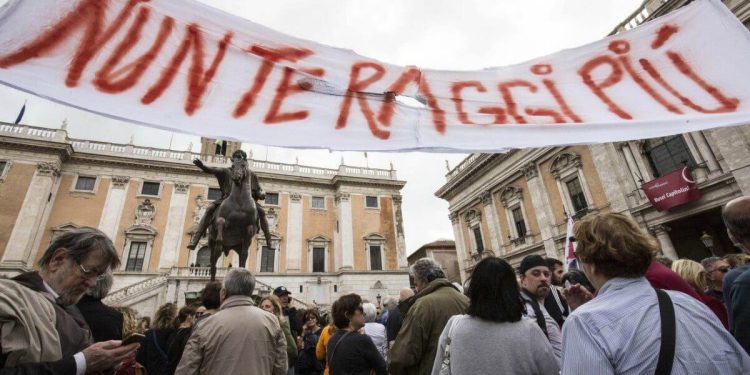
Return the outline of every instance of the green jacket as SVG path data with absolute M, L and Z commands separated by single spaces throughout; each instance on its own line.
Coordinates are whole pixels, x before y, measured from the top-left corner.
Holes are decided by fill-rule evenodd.
M 452 316 L 466 313 L 469 305 L 469 299 L 458 291 L 447 279 L 439 278 L 431 282 L 421 291 L 416 295 L 413 304 L 409 309 L 393 346 L 389 351 L 390 363 L 389 373 L 394 374 L 431 374 L 433 364 L 436 354 L 439 338 L 447 322 Z
M 295 363 L 298 353 L 296 342 L 296 339 L 292 336 L 289 321 L 283 318 L 279 320 L 281 327 L 287 342 L 287 350 L 288 362 L 291 364 Z

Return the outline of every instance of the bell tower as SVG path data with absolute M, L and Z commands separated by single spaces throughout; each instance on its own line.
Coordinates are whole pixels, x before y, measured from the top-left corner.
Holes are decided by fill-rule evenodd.
M 229 157 L 233 154 L 232 153 L 241 148 L 241 142 L 228 141 L 226 140 L 201 137 L 201 147 L 200 154 L 205 157 L 206 156 L 213 156 L 217 155 Z

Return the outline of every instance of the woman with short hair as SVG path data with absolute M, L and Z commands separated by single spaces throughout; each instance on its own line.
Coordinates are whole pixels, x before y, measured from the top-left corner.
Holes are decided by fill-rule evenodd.
M 364 328 L 365 334 L 371 338 L 381 356 L 385 359 L 387 352 L 387 346 L 386 329 L 384 325 L 376 321 L 377 317 L 377 310 L 374 304 L 368 302 L 363 304 L 363 309 L 365 316 L 365 326 Z
M 524 308 L 514 270 L 506 261 L 495 257 L 482 259 L 475 267 L 470 280 L 469 291 L 470 304 L 467 315 L 456 315 L 449 320 L 440 337 L 435 360 L 433 364 L 432 375 L 440 374 L 444 360 L 454 374 L 558 374 L 559 366 L 550 343 L 535 321 L 522 318 Z
M 360 334 L 359 330 L 365 326 L 365 319 L 361 297 L 356 294 L 349 294 L 340 297 L 332 306 L 333 321 L 337 329 L 336 333 L 330 338 L 327 348 L 327 359 L 330 375 L 346 374 L 351 375 L 370 375 L 372 370 L 379 375 L 387 375 L 386 363 L 377 350 L 371 339 L 366 335 Z

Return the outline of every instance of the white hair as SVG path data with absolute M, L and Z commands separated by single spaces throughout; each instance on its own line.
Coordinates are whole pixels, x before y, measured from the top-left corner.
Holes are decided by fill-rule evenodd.
M 365 320 L 367 323 L 374 322 L 376 322 L 375 321 L 377 317 L 377 310 L 374 304 L 367 302 L 368 303 L 363 303 L 363 311 L 365 315 Z

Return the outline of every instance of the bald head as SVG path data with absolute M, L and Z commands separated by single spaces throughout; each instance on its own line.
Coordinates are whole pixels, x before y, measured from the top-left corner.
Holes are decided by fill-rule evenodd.
M 722 211 L 722 217 L 730 237 L 745 253 L 750 253 L 750 196 L 744 196 L 732 200 L 725 205 Z
M 403 301 L 413 296 L 414 294 L 413 290 L 410 288 L 404 288 L 400 290 L 399 299 L 399 301 Z

